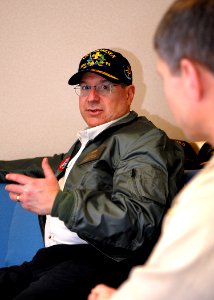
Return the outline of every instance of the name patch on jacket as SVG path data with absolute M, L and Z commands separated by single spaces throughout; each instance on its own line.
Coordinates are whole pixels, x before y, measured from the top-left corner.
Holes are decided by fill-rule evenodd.
M 106 147 L 105 145 L 101 145 L 101 146 L 87 154 L 79 163 L 79 165 L 84 163 L 89 162 L 94 160 L 98 160 L 101 156 Z

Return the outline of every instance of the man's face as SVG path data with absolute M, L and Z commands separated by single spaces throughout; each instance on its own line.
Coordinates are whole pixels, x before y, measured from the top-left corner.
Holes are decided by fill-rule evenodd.
M 122 116 L 130 111 L 130 106 L 133 99 L 134 93 L 134 86 L 126 86 L 116 85 L 112 87 L 111 93 L 105 95 L 101 95 L 96 89 L 92 88 L 86 96 L 79 96 L 79 106 L 81 114 L 83 118 L 89 127 L 94 127 L 108 122 L 116 119 Z M 83 75 L 81 80 L 80 85 L 95 86 L 102 84 L 110 84 L 112 83 L 101 76 L 90 72 L 88 72 Z
M 171 111 L 173 114 L 179 126 L 181 127 L 188 137 L 194 137 L 194 115 L 193 106 L 191 103 L 186 87 L 185 80 L 181 74 L 172 74 L 168 66 L 162 59 L 158 58 L 157 66 L 157 70 L 163 82 L 163 87 L 165 95 Z

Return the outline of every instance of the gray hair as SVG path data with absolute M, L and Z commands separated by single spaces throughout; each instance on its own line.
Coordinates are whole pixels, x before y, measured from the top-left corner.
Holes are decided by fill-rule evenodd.
M 177 0 L 169 7 L 158 26 L 154 36 L 154 48 L 160 56 L 169 66 L 172 73 L 179 73 L 180 69 L 180 62 L 182 58 L 187 58 L 200 64 L 205 66 L 210 71 L 214 74 L 214 0 Z

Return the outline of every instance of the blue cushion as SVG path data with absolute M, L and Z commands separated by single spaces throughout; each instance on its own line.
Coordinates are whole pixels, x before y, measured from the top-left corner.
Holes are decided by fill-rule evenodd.
M 0 184 L 0 267 L 13 265 L 20 264 L 25 261 L 29 261 L 34 256 L 38 249 L 44 247 L 43 240 L 39 224 L 37 215 L 31 212 L 24 210 L 19 203 L 10 200 L 9 197 L 8 192 L 5 191 L 5 184 Z
M 185 170 L 184 173 L 184 184 L 188 183 L 199 171 L 200 170 Z
M 14 202 L 8 200 L 8 193 L 4 190 L 5 185 L 1 184 L 0 185 L 0 266 L 3 266 L 5 262 L 5 257 L 7 253 L 8 245 L 8 239 L 10 231 L 10 227 L 12 220 L 15 204 Z

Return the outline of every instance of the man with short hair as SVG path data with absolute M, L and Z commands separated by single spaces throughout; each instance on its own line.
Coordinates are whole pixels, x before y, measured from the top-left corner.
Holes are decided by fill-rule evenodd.
M 78 133 L 78 138 L 68 153 L 46 158 L 38 158 L 8 162 L 0 161 L 0 180 L 11 182 L 6 187 L 13 201 L 19 201 L 22 207 L 45 217 L 45 248 L 40 250 L 31 261 L 15 267 L 0 269 L 0 287 L 5 299 L 54 299 L 65 298 L 69 293 L 72 299 L 84 300 L 93 286 L 101 281 L 117 287 L 127 276 L 132 266 L 145 262 L 158 238 L 163 217 L 170 205 L 172 199 L 179 189 L 183 172 L 183 152 L 179 145 L 144 117 L 140 117 L 130 109 L 135 90 L 132 80 L 131 66 L 123 55 L 110 49 L 97 49 L 84 56 L 80 62 L 78 72 L 69 79 L 69 85 L 75 85 L 75 91 L 79 96 L 79 106 L 81 114 L 88 127 Z
M 214 223 L 214 156 L 209 161 L 199 173 L 176 197 L 172 207 L 166 215 L 163 224 L 162 234 L 151 255 L 144 266 L 138 266 L 132 270 L 127 281 L 122 284 L 117 291 L 103 285 L 95 286 L 87 300 L 164 300 L 168 299 L 179 300 L 214 300 L 213 272 L 214 268 L 214 237 L 213 233 Z M 157 69 L 163 81 L 164 89 L 170 107 L 178 123 L 190 139 L 198 141 L 204 140 L 214 146 L 214 0 L 178 0 L 173 3 L 160 22 L 154 37 L 154 45 L 158 55 Z

